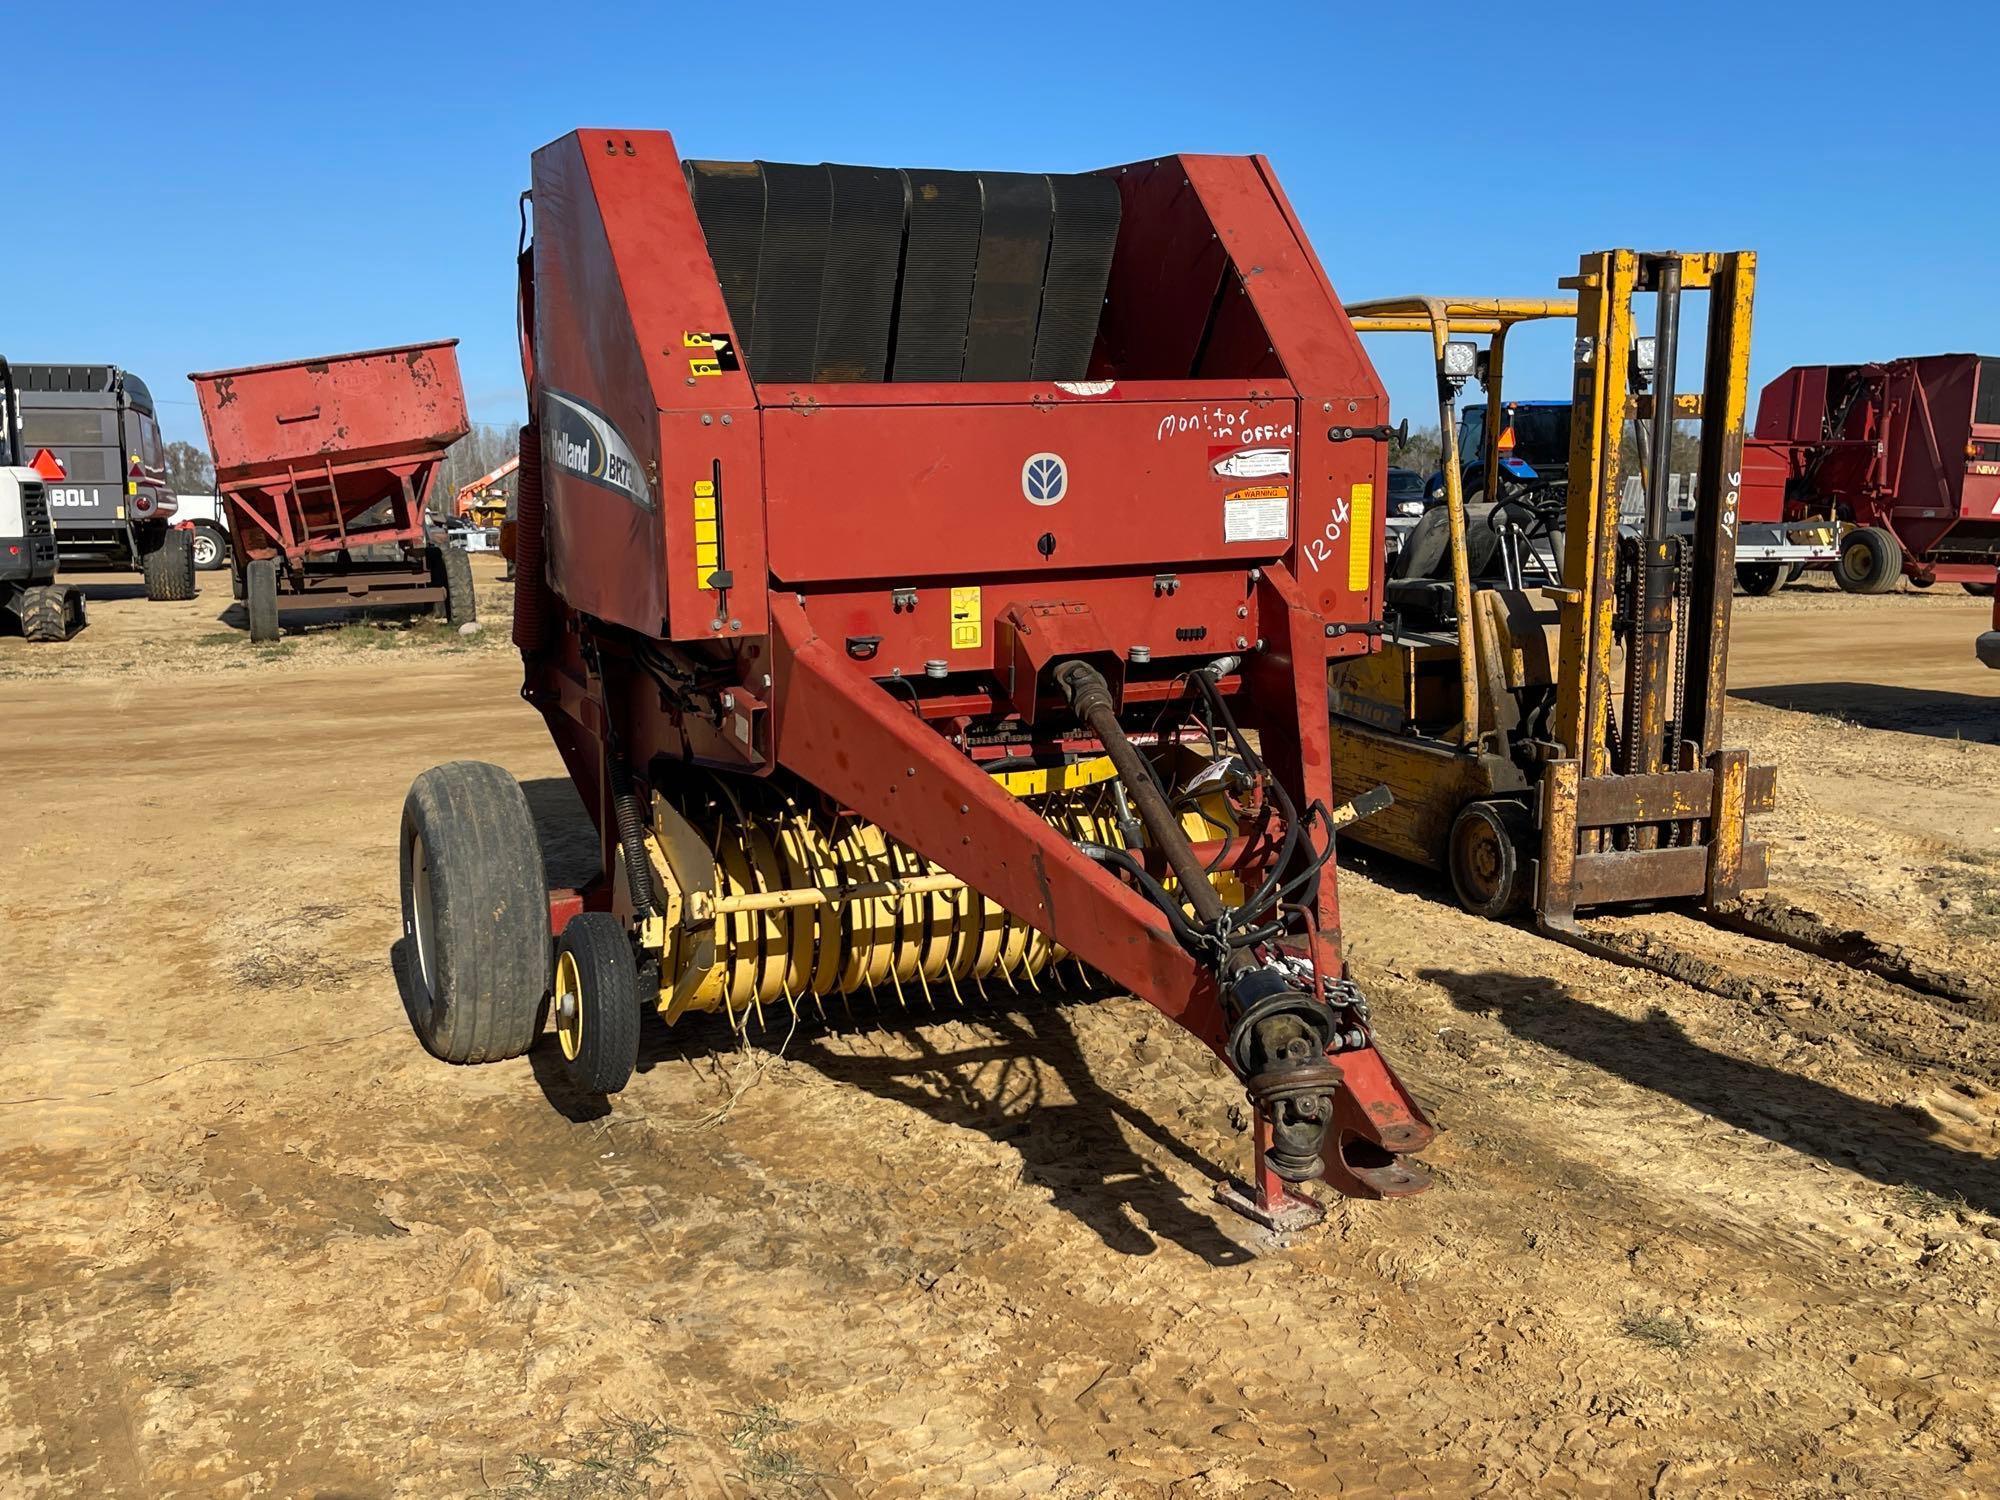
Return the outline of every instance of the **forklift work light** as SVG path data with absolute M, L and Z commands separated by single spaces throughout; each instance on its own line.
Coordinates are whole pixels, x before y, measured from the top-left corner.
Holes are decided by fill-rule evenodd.
M 1655 368 L 1655 338 L 1651 336 L 1639 336 L 1634 340 L 1633 361 L 1635 370 L 1640 378 L 1642 384 L 1650 380 Z
M 1468 341 L 1448 341 L 1444 349 L 1443 370 L 1447 377 L 1457 380 L 1469 379 L 1476 373 L 1479 349 L 1475 343 Z

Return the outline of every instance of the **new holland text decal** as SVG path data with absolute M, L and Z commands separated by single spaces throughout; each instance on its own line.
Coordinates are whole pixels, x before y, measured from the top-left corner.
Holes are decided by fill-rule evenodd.
M 605 415 L 575 397 L 545 390 L 542 430 L 542 453 L 559 468 L 619 493 L 649 512 L 656 506 L 645 472 L 628 443 Z

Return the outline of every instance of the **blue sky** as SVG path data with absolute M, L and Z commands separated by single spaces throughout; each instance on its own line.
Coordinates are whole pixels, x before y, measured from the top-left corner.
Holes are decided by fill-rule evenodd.
M 1174 151 L 1262 151 L 1271 157 L 1339 291 L 1350 299 L 1410 292 L 1541 295 L 1595 247 L 1755 248 L 1761 257 L 1752 382 L 1799 362 L 1968 349 L 2000 353 L 2000 188 L 1994 184 L 1993 69 L 2000 54 L 2000 6 L 1737 3 L 1673 28 L 1612 5 L 866 5 L 477 5 L 202 5 L 98 3 L 10 7 L 9 229 L 0 258 L 0 351 L 16 359 L 110 360 L 142 373 L 159 397 L 169 437 L 201 438 L 186 371 L 456 335 L 475 418 L 516 422 L 522 409 L 511 300 L 517 201 L 533 147 L 579 125 L 666 127 L 687 155 L 1007 169 L 1079 170 Z M 1508 389 L 1522 398 L 1563 393 L 1570 333 L 1549 328 L 1517 336 Z M 1398 413 L 1423 426 L 1435 410 L 1418 341 L 1370 339 Z

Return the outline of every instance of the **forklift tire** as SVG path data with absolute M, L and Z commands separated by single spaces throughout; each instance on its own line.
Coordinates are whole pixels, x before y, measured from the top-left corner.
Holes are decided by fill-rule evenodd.
M 474 584 L 469 554 L 454 546 L 433 547 L 427 548 L 432 579 L 445 589 L 446 599 L 435 608 L 435 617 L 442 622 L 455 627 L 476 621 L 477 615 Z
M 1491 799 L 1469 802 L 1454 819 L 1448 839 L 1447 868 L 1456 897 L 1466 912 L 1493 919 L 1504 919 L 1519 914 L 1529 903 L 1531 861 L 1528 854 L 1534 832 L 1526 809 L 1516 802 Z
M 69 624 L 65 588 L 61 586 L 35 586 L 23 590 L 19 598 L 17 609 L 24 638 L 33 643 L 61 643 L 69 637 Z
M 168 528 L 156 546 L 141 554 L 141 567 L 148 599 L 155 602 L 189 600 L 196 597 L 194 553 L 191 533 L 186 529 Z
M 260 644 L 278 641 L 281 633 L 277 603 L 277 566 L 275 558 L 257 558 L 248 562 L 245 568 L 245 604 L 250 642 Z
M 1835 571 L 1837 583 L 1843 591 L 1859 594 L 1881 594 L 1892 590 L 1903 569 L 1903 551 L 1895 536 L 1885 529 L 1876 527 L 1861 527 L 1851 531 L 1843 538 Z
M 581 1091 L 596 1095 L 618 1093 L 629 1081 L 638 1059 L 641 1012 L 638 973 L 632 945 L 620 920 L 607 912 L 584 912 L 569 921 L 556 945 L 551 1011 L 567 1076 Z
M 1737 565 L 1736 574 L 1738 584 L 1746 594 L 1758 597 L 1767 597 L 1775 594 L 1789 579 L 1789 568 L 1783 563 L 1752 563 Z
M 509 772 L 489 764 L 460 760 L 419 774 L 405 799 L 399 840 L 407 1006 L 418 1037 L 433 1055 L 452 1063 L 476 1063 L 518 1056 L 528 1050 L 540 1028 L 549 972 L 548 892 L 541 848 L 525 795 Z
M 1991 583 L 1964 582 L 1962 586 L 1965 592 L 1973 597 L 1984 598 L 1992 598 L 1995 592 L 1995 585 Z

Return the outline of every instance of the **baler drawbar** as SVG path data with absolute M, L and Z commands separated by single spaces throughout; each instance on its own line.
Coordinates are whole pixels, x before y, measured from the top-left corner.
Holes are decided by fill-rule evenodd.
M 869 990 L 930 999 L 997 980 L 1032 986 L 1069 958 L 1152 1004 L 1219 1054 L 1255 1106 L 1256 1172 L 1237 1205 L 1274 1224 L 1317 1214 L 1286 1186 L 1320 1176 L 1340 1192 L 1377 1198 L 1421 1191 L 1430 1125 L 1376 1048 L 1367 1005 L 1341 961 L 1334 830 L 1384 797 L 1331 805 L 1327 663 L 1373 649 L 1379 630 L 1387 398 L 1341 306 L 1263 158 L 1181 156 L 1075 176 L 681 161 L 664 132 L 578 131 L 537 152 L 520 280 L 528 402 L 513 545 L 525 698 L 540 710 L 600 835 L 603 874 L 582 889 L 549 892 L 526 800 L 503 771 L 463 762 L 424 773 L 406 803 L 402 839 L 412 1018 L 428 1047 L 454 1062 L 520 1054 L 552 1016 L 562 1056 L 581 1087 L 610 1093 L 634 1070 L 641 1007 L 746 1016 Z

